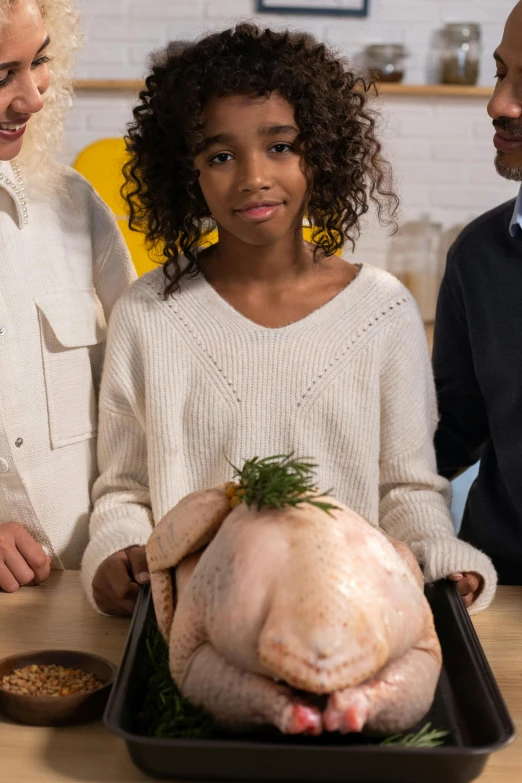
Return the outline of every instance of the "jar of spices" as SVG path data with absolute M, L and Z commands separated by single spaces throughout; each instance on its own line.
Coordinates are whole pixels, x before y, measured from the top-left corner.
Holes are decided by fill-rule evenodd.
M 402 81 L 404 74 L 404 62 L 407 56 L 407 52 L 405 48 L 402 44 L 374 44 L 366 47 L 365 52 L 366 64 L 372 78 L 378 81 L 385 82 L 398 82 Z
M 478 81 L 481 46 L 481 30 L 479 24 L 463 23 L 447 24 L 442 31 L 442 43 L 443 49 L 441 67 L 441 82 L 445 84 L 475 85 Z

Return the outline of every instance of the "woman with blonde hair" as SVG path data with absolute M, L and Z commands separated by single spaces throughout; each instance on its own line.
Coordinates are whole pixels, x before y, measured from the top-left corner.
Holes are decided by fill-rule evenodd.
M 111 212 L 79 174 L 55 161 L 54 155 L 60 147 L 64 115 L 72 103 L 72 55 L 80 45 L 79 16 L 72 0 L 0 0 L 0 561 L 0 588 L 11 593 L 22 585 L 45 580 L 51 568 L 78 568 L 86 545 L 91 486 L 96 476 L 97 387 L 108 318 L 113 306 L 135 275 L 126 247 Z

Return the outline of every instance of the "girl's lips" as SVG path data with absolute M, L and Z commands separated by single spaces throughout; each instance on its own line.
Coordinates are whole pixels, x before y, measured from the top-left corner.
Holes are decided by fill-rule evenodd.
M 505 152 L 518 151 L 522 151 L 522 137 L 511 137 L 500 135 L 498 131 L 494 136 L 493 141 L 494 145 L 497 150 Z
M 270 204 L 236 210 L 237 214 L 244 219 L 250 222 L 260 222 L 268 219 L 272 217 L 282 205 L 282 203 Z
M 18 139 L 23 136 L 26 130 L 27 125 L 24 125 L 16 131 L 12 131 L 4 130 L 0 129 L 0 140 L 7 141 L 11 142 Z

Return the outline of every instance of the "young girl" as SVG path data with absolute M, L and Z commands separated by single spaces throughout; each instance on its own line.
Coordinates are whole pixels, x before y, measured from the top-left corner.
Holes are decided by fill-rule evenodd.
M 143 277 L 118 304 L 112 320 L 101 395 L 99 458 L 103 472 L 95 486 L 90 542 L 83 561 L 83 580 L 93 603 L 104 612 L 131 611 L 137 589 L 121 563 L 121 549 L 146 544 L 153 524 L 186 494 L 231 479 L 230 462 L 292 452 L 318 462 L 318 487 L 332 490 L 336 498 L 411 547 L 429 582 L 452 574 L 473 611 L 487 607 L 495 591 L 495 573 L 487 557 L 456 538 L 448 509 L 448 483 L 437 475 L 432 442 L 438 416 L 423 324 L 413 299 L 397 280 L 377 267 L 353 265 L 334 254 L 345 242 L 354 245 L 361 217 L 375 201 L 382 219 L 394 211 L 395 201 L 367 102 L 367 86 L 327 49 L 308 36 L 259 30 L 251 25 L 242 25 L 169 54 L 148 78 L 129 132 L 130 161 L 125 171 L 132 226 L 145 229 L 151 244 L 163 247 L 165 266 Z M 204 249 L 204 235 L 210 224 L 218 227 L 219 243 Z M 303 240 L 303 218 L 313 226 L 312 243 Z
M 22 585 L 45 580 L 51 568 L 79 568 L 88 537 L 91 489 L 96 475 L 96 390 L 107 320 L 115 302 L 136 274 L 113 215 L 79 174 L 53 161 L 62 133 L 63 116 L 71 104 L 72 55 L 79 43 L 78 14 L 71 0 L 0 0 L 0 589 L 13 593 Z

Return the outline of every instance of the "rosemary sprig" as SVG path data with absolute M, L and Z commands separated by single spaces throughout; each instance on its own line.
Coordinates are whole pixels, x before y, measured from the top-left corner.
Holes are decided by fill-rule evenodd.
M 144 656 L 143 669 L 145 694 L 140 715 L 141 730 L 148 736 L 163 738 L 174 737 L 184 739 L 204 739 L 212 736 L 214 723 L 212 718 L 205 710 L 193 706 L 180 692 L 171 677 L 168 662 L 168 647 L 156 626 L 151 623 L 146 632 L 145 644 L 146 656 Z
M 241 469 L 229 462 L 234 471 L 234 479 L 239 480 L 237 493 L 249 508 L 255 505 L 258 509 L 267 508 L 281 509 L 285 506 L 297 506 L 304 503 L 313 505 L 329 514 L 338 507 L 319 499 L 332 492 L 320 493 L 314 483 L 314 472 L 317 465 L 311 462 L 309 458 L 293 459 L 293 453 L 286 455 L 278 455 L 262 458 L 255 457 L 245 462 Z
M 431 723 L 427 722 L 417 733 L 400 734 L 402 733 L 391 735 L 380 743 L 381 746 L 399 746 L 423 748 L 437 747 L 445 744 L 445 740 L 449 733 L 448 731 L 433 729 L 431 731 Z

